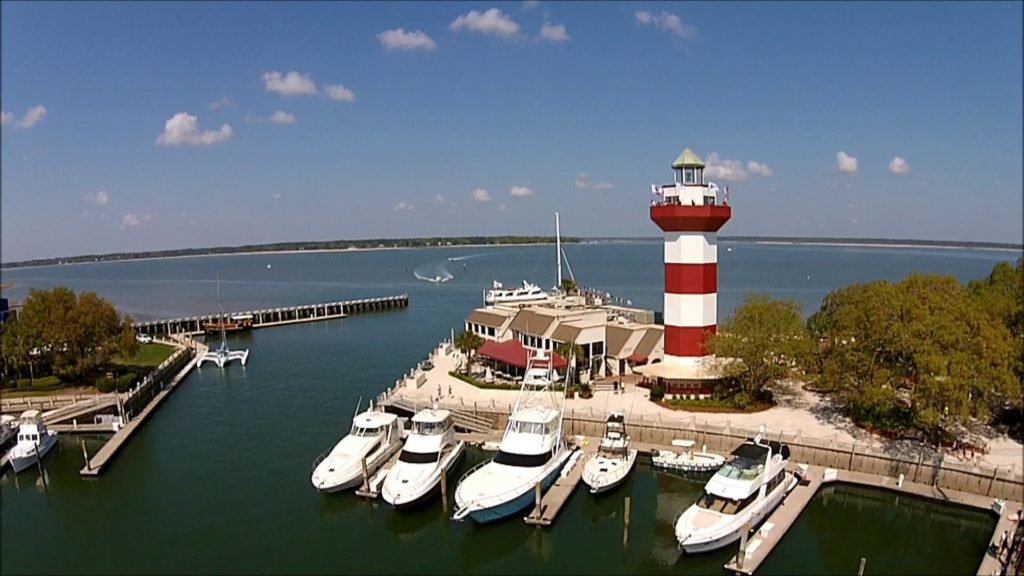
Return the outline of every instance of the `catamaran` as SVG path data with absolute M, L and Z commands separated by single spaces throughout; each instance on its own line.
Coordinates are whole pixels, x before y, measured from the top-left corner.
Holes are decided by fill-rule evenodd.
M 223 308 L 222 301 L 219 272 L 218 271 L 217 277 L 218 301 L 220 314 L 218 325 L 220 333 L 220 343 L 218 347 L 207 352 L 199 359 L 197 366 L 201 366 L 205 362 L 214 362 L 218 367 L 222 368 L 232 360 L 239 360 L 243 366 L 246 364 L 249 352 L 249 349 L 241 350 L 233 350 L 228 349 L 226 341 L 225 329 L 227 325 Z
M 680 548 L 688 553 L 711 551 L 730 545 L 740 539 L 745 525 L 754 528 L 770 514 L 782 501 L 787 493 L 797 485 L 799 479 L 786 473 L 790 448 L 778 442 L 763 441 L 763 426 L 755 438 L 747 440 L 733 451 L 728 460 L 709 480 L 701 497 L 681 514 L 675 524 L 675 534 Z
M 398 461 L 387 473 L 381 492 L 383 499 L 396 508 L 415 504 L 428 498 L 439 488 L 442 476 L 451 470 L 464 453 L 465 445 L 463 441 L 456 441 L 453 417 L 450 411 L 435 408 L 418 411 L 412 418 L 411 427 Z
M 497 454 L 492 460 L 482 462 L 466 473 L 458 483 L 455 495 L 456 510 L 453 519 L 461 520 L 468 516 L 478 523 L 486 523 L 516 514 L 534 502 L 534 487 L 539 482 L 545 490 L 553 484 L 572 452 L 567 447 L 562 433 L 565 393 L 556 393 L 553 388 L 552 364 L 550 354 L 540 350 L 529 357 L 526 372 Z

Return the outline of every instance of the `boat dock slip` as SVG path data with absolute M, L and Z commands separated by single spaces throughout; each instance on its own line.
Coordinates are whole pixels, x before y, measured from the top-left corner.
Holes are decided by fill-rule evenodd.
M 408 294 L 402 295 L 324 303 L 229 313 L 229 317 L 239 317 L 246 316 L 251 318 L 251 328 L 257 328 L 342 318 L 350 315 L 406 308 L 408 304 Z M 212 322 L 219 322 L 222 315 L 218 313 L 199 316 L 134 323 L 135 332 L 155 336 L 176 334 L 191 335 L 204 333 L 204 324 Z
M 376 499 L 379 495 L 385 478 L 388 473 L 395 465 L 402 454 L 402 450 L 398 450 L 365 484 L 359 488 L 354 492 L 358 496 L 372 499 Z
M 543 496 L 539 507 L 535 506 L 529 516 L 525 517 L 524 521 L 530 525 L 543 526 L 550 526 L 582 478 L 582 473 L 585 462 L 595 454 L 599 443 L 590 441 L 586 447 L 580 448 L 581 454 L 576 459 L 571 470 L 564 476 L 560 474 L 554 483 Z
M 188 362 L 161 391 L 157 393 L 144 409 L 133 419 L 117 431 L 86 464 L 84 468 L 79 471 L 82 476 L 98 476 L 103 468 L 147 418 L 176 387 L 195 366 L 198 361 L 207 350 L 206 346 L 200 343 L 195 343 L 196 352 Z

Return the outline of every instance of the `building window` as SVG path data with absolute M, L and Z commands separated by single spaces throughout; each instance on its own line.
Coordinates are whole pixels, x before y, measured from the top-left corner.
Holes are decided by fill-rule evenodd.
M 683 179 L 684 184 L 695 184 L 695 170 L 691 168 L 686 168 L 684 171 L 684 181 Z
M 704 184 L 703 177 L 703 169 L 699 168 L 698 168 L 696 169 L 695 170 L 695 174 L 696 182 L 699 184 Z

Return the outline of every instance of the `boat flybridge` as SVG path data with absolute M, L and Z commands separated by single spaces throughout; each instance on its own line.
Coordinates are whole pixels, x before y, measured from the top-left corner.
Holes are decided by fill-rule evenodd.
M 450 411 L 435 408 L 418 411 L 411 419 L 411 427 L 398 460 L 386 475 L 381 492 L 383 499 L 396 508 L 411 505 L 425 500 L 439 488 L 442 476 L 452 469 L 464 453 L 465 445 L 463 441 L 456 441 L 453 417 Z
M 787 493 L 797 485 L 799 479 L 786 473 L 790 448 L 778 442 L 764 441 L 762 426 L 755 438 L 747 440 L 733 451 L 726 462 L 709 480 L 699 500 L 684 511 L 675 524 L 675 533 L 680 548 L 687 553 L 697 553 L 719 549 L 739 540 L 745 525 L 753 529 L 781 503 Z
M 48 431 L 39 410 L 27 410 L 20 417 L 16 444 L 10 453 L 10 463 L 15 473 L 19 473 L 33 465 L 47 454 L 58 442 L 57 433 L 53 431 Z
M 629 439 L 625 429 L 625 419 L 623 413 L 616 411 L 609 415 L 606 422 L 605 431 L 600 443 L 597 454 L 585 463 L 582 473 L 582 479 L 590 488 L 591 494 L 597 494 L 608 491 L 624 482 L 633 468 L 637 458 L 637 450 L 629 448 Z
M 565 393 L 553 390 L 552 360 L 549 352 L 539 351 L 530 356 L 524 378 L 496 456 L 491 460 L 482 462 L 470 470 L 460 480 L 455 491 L 455 520 L 461 520 L 468 516 L 478 523 L 486 523 L 510 516 L 524 509 L 534 501 L 534 488 L 539 482 L 545 490 L 553 484 L 571 454 L 567 447 L 562 433 Z
M 364 481 L 363 459 L 366 464 L 365 476 L 368 478 L 391 458 L 402 446 L 402 432 L 397 416 L 375 408 L 371 402 L 369 408 L 364 412 L 356 414 L 349 434 L 340 440 L 333 449 L 323 454 L 314 462 L 311 482 L 317 490 L 325 492 L 335 492 L 359 486 Z
M 230 350 L 227 346 L 225 333 L 227 324 L 224 314 L 221 295 L 219 271 L 217 277 L 218 299 L 220 313 L 218 325 L 220 334 L 220 344 L 216 349 L 212 349 L 202 355 L 199 359 L 196 365 L 200 366 L 205 362 L 214 362 L 219 368 L 223 368 L 226 364 L 233 360 L 239 360 L 243 366 L 246 364 L 249 353 L 249 349 L 239 350 Z M 251 316 L 249 320 L 251 324 Z

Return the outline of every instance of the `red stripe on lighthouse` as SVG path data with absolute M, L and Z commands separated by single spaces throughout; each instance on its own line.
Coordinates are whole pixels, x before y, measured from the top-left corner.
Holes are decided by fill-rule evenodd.
M 665 263 L 665 292 L 676 294 L 709 294 L 717 292 L 717 263 L 689 264 Z
M 710 354 L 705 348 L 705 337 L 716 333 L 716 324 L 702 327 L 682 327 L 666 325 L 664 335 L 664 351 L 667 356 L 688 357 L 698 357 Z

